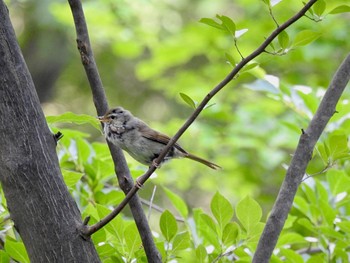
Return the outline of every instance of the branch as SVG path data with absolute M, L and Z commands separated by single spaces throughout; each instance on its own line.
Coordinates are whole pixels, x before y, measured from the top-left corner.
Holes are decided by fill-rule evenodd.
M 265 51 L 265 49 L 280 33 L 299 19 L 303 16 L 306 12 L 317 0 L 310 0 L 298 13 L 288 20 L 278 28 L 270 34 L 270 35 L 255 51 L 245 58 L 241 60 L 233 70 L 225 77 L 223 81 L 218 84 L 215 88 L 211 90 L 198 106 L 191 116 L 189 118 L 183 125 L 169 142 L 157 159 L 156 158 L 155 163 L 159 163 L 163 160 L 167 153 L 170 149 L 177 141 L 181 136 L 195 120 L 211 99 L 233 79 L 246 64 Z M 157 168 L 153 164 L 147 172 L 137 179 L 137 183 L 127 194 L 122 202 L 105 218 L 91 227 L 91 231 L 96 231 L 102 227 L 110 221 L 123 210 L 123 209 L 129 201 L 137 192 L 140 188 L 147 180 Z
M 68 0 L 73 16 L 76 29 L 77 39 L 77 45 L 85 71 L 89 81 L 93 97 L 95 107 L 99 116 L 104 114 L 108 109 L 107 99 L 92 51 L 87 27 L 84 14 L 80 0 Z M 143 211 L 139 197 L 136 195 L 129 199 L 129 205 L 142 240 L 144 249 L 149 262 L 161 262 L 161 257 L 154 243 L 151 231 L 148 224 L 147 219 Z M 108 142 L 107 141 L 115 167 L 115 171 L 117 175 L 119 184 L 122 190 L 126 193 L 133 187 L 133 181 L 124 156 L 121 149 Z M 80 232 L 85 239 L 95 232 L 90 228 L 84 225 Z
M 308 164 L 312 156 L 313 150 L 315 145 L 330 119 L 336 111 L 336 105 L 350 78 L 350 53 L 340 66 L 334 76 L 332 81 L 325 94 L 316 113 L 312 119 L 308 128 L 302 132 L 297 148 L 294 154 L 277 198 L 259 241 L 257 249 L 253 258 L 253 263 L 260 263 L 269 262 L 272 253 L 284 224 L 292 205 L 298 187 L 304 175 Z

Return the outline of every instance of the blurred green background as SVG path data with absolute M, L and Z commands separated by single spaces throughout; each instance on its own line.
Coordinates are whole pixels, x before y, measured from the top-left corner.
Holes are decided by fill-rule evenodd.
M 215 104 L 206 109 L 180 140 L 181 145 L 190 152 L 213 161 L 224 168 L 220 171 L 213 171 L 199 164 L 186 160 L 176 160 L 157 170 L 156 177 L 149 181 L 140 193 L 143 198 L 149 199 L 154 185 L 166 186 L 184 198 L 191 207 L 200 206 L 207 210 L 210 199 L 218 190 L 233 203 L 247 195 L 254 197 L 267 212 L 276 196 L 299 137 L 301 128 L 305 129 L 336 69 L 350 49 L 349 31 L 350 13 L 321 15 L 319 23 L 304 17 L 287 30 L 291 42 L 301 30 L 311 30 L 320 34 L 319 38 L 311 44 L 285 51 L 285 55 L 275 56 L 265 53 L 255 59 L 259 66 L 235 79 L 210 102 Z M 123 106 L 154 128 L 172 136 L 191 113 L 192 109 L 181 99 L 179 93 L 184 93 L 198 102 L 229 73 L 232 67 L 227 61 L 225 53 L 230 54 L 238 62 L 240 57 L 229 34 L 199 22 L 202 17 L 215 18 L 216 14 L 225 15 L 235 20 L 237 30 L 249 29 L 237 42 L 241 54 L 246 56 L 256 49 L 276 26 L 262 1 L 254 0 L 220 1 L 202 0 L 134 0 L 90 0 L 83 3 L 93 49 L 102 80 L 111 106 Z M 8 1 L 7 4 L 22 50 L 35 84 L 46 115 L 57 115 L 69 111 L 79 114 L 96 115 L 89 86 L 76 46 L 74 25 L 68 3 L 64 1 Z M 282 1 L 273 8 L 275 19 L 281 24 L 296 13 L 302 6 L 302 1 Z M 88 125 L 63 125 L 90 134 L 89 141 L 104 143 L 103 134 Z M 350 94 L 347 90 L 341 103 L 343 109 L 333 121 L 348 115 L 347 102 Z M 133 174 L 139 174 L 147 168 L 128 158 Z M 344 1 L 328 1 L 325 14 Z M 158 190 L 154 202 L 163 206 L 162 190 Z M 110 176 L 109 183 L 116 186 L 116 179 Z M 314 169 L 322 170 L 322 164 Z M 70 140 L 67 133 L 64 140 Z

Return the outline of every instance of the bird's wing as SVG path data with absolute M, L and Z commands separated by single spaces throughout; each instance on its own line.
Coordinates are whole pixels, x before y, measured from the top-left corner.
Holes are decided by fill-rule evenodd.
M 144 126 L 140 128 L 140 131 L 143 137 L 150 140 L 166 145 L 167 145 L 171 138 L 168 136 L 152 129 L 147 126 Z M 189 154 L 177 143 L 174 144 L 175 148 L 176 148 L 180 151 L 186 154 Z

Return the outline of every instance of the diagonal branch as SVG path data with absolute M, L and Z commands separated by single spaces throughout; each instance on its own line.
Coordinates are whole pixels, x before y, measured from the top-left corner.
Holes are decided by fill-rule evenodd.
M 270 35 L 255 51 L 245 58 L 238 63 L 236 67 L 213 89 L 209 92 L 189 118 L 183 125 L 169 142 L 157 159 L 156 158 L 155 163 L 159 163 L 163 160 L 167 153 L 180 137 L 189 127 L 196 119 L 204 108 L 213 97 L 231 81 L 236 77 L 241 69 L 251 61 L 259 55 L 264 52 L 266 47 L 284 30 L 302 17 L 311 7 L 317 0 L 310 0 L 298 13 L 284 23 L 274 31 Z M 153 164 L 145 174 L 138 178 L 138 184 L 133 186 L 133 187 L 127 194 L 122 202 L 105 218 L 99 222 L 94 225 L 90 226 L 86 233 L 90 235 L 101 228 L 119 214 L 128 203 L 131 198 L 136 194 L 139 189 L 146 181 L 152 174 L 156 169 L 156 168 Z
M 334 76 L 332 81 L 325 94 L 316 113 L 312 119 L 308 128 L 302 132 L 297 148 L 294 154 L 277 198 L 260 239 L 253 259 L 253 263 L 262 263 L 269 262 L 272 253 L 289 212 L 299 185 L 304 175 L 308 164 L 311 158 L 314 147 L 330 119 L 336 111 L 336 106 L 350 78 L 350 53 L 340 66 Z
M 98 115 L 103 115 L 108 109 L 108 103 L 102 83 L 92 51 L 87 27 L 83 10 L 80 0 L 68 0 L 73 16 L 76 29 L 78 48 L 85 71 L 88 78 L 93 96 L 93 99 Z M 142 240 L 144 249 L 149 262 L 161 262 L 161 257 L 157 249 L 153 240 L 151 231 L 148 224 L 146 216 L 144 213 L 139 197 L 136 195 L 130 199 L 129 205 Z M 115 171 L 117 175 L 119 184 L 122 190 L 126 193 L 133 187 L 133 181 L 125 159 L 121 149 L 108 142 L 108 144 L 115 167 Z M 87 226 L 81 228 L 81 233 L 83 237 L 87 238 L 93 233 L 86 234 Z

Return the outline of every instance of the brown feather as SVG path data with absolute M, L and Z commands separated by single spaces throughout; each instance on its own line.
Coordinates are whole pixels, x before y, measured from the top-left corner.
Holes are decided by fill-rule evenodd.
M 187 153 L 189 154 L 185 156 L 185 158 L 189 158 L 190 159 L 201 163 L 215 170 L 218 170 L 223 168 L 218 165 L 204 159 L 189 153 Z

